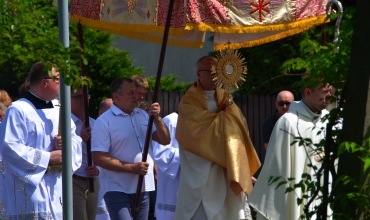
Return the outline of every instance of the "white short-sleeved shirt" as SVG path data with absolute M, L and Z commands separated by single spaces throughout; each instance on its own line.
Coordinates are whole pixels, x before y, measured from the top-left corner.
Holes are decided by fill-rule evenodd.
M 82 162 L 81 167 L 77 170 L 76 170 L 74 174 L 84 177 L 88 177 L 86 171 L 87 166 L 88 168 L 87 148 L 86 144 L 83 140 L 82 142 Z M 81 129 L 82 129 L 84 125 L 83 121 L 82 121 L 78 118 L 72 113 L 71 112 L 71 117 L 74 122 L 76 126 L 76 133 L 79 137 L 81 133 Z M 93 118 L 89 117 L 89 122 L 91 130 L 94 126 L 95 121 Z
M 104 152 L 108 153 L 113 157 L 121 161 L 129 163 L 142 162 L 142 153 L 144 149 L 144 145 L 149 118 L 149 115 L 143 110 L 136 107 L 130 115 L 125 113 L 113 104 L 111 108 L 100 116 L 95 122 L 92 134 L 92 152 Z M 101 188 L 104 192 L 113 191 L 117 191 L 129 194 L 136 193 L 137 184 L 139 175 L 131 173 L 113 171 L 102 168 L 99 176 Z M 148 173 L 144 177 L 144 179 L 142 191 L 155 191 L 153 168 L 152 149 L 150 146 L 147 161 L 149 165 Z M 152 134 L 157 130 L 153 124 Z

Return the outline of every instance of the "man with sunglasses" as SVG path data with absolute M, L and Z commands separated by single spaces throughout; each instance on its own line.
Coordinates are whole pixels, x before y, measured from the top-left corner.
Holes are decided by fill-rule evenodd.
M 313 181 L 317 181 L 317 177 L 314 173 L 321 167 L 323 154 L 317 151 L 317 147 L 315 145 L 325 138 L 328 111 L 324 108 L 328 106 L 332 90 L 330 85 L 317 85 L 316 81 L 316 85 L 304 87 L 302 91 L 302 100 L 298 102 L 292 102 L 288 112 L 283 115 L 277 122 L 272 132 L 264 164 L 258 179 L 248 199 L 249 204 L 257 211 L 257 220 L 268 219 L 274 220 L 281 219 L 299 219 L 303 212 L 306 202 L 305 196 L 312 196 L 306 192 L 302 192 L 301 188 L 297 188 L 290 192 L 286 192 L 287 188 L 296 186 L 308 179 Z M 312 210 L 322 202 L 317 197 L 310 206 L 308 210 Z M 278 181 L 271 183 L 271 178 L 279 178 Z M 303 199 L 302 204 L 297 204 L 298 199 Z M 328 208 L 328 219 L 331 219 L 330 214 L 330 209 Z M 305 179 L 302 174 L 306 174 L 309 178 Z M 282 181 L 286 181 L 283 185 L 279 185 Z M 315 219 L 314 215 L 311 219 Z M 300 143 L 305 140 L 305 143 Z
M 5 202 L 3 203 L 2 219 L 63 219 L 62 196 L 62 173 L 52 165 L 61 165 L 62 161 L 62 142 L 61 138 L 58 134 L 59 114 L 59 110 L 55 108 L 52 102 L 59 94 L 59 74 L 53 67 L 51 71 L 45 70 L 43 62 L 38 62 L 32 66 L 29 75 L 29 81 L 30 87 L 29 92 L 25 92 L 25 97 L 12 103 L 7 112 L 2 125 L 4 129 L 1 129 L 0 135 L 2 163 L 1 172 L 4 177 L 4 186 L 6 190 L 0 196 L 0 202 Z M 72 120 L 70 127 L 72 158 L 72 173 L 81 166 L 81 138 L 75 134 L 75 126 Z
M 277 96 L 275 103 L 276 107 L 276 112 L 264 120 L 262 126 L 262 133 L 265 150 L 267 150 L 269 140 L 273 129 L 276 123 L 280 117 L 286 113 L 289 109 L 291 102 L 294 101 L 294 95 L 289 91 L 285 90 L 280 92 Z

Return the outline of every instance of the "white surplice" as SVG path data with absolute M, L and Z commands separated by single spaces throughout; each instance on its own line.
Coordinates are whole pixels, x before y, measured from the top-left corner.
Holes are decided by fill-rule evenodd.
M 157 167 L 157 194 L 155 210 L 155 215 L 157 219 L 164 220 L 173 220 L 176 208 L 177 194 L 180 176 L 180 165 L 179 146 L 177 141 L 175 137 L 178 114 L 177 113 L 173 113 L 163 118 L 163 121 L 168 128 L 170 133 L 171 141 L 170 145 L 161 145 L 154 141 L 152 142 L 153 150 L 153 159 Z
M 327 121 L 322 122 L 322 118 L 329 112 L 324 110 L 319 114 L 314 113 L 302 102 L 292 102 L 289 111 L 282 116 L 278 121 L 275 126 L 271 136 L 264 164 L 257 181 L 248 199 L 248 203 L 259 213 L 261 219 L 268 219 L 275 220 L 284 219 L 297 220 L 303 212 L 304 203 L 297 205 L 297 197 L 302 198 L 302 192 L 298 187 L 294 192 L 284 193 L 288 185 L 285 184 L 276 189 L 278 183 L 289 178 L 296 178 L 289 182 L 289 186 L 293 186 L 301 181 L 301 174 L 306 173 L 311 175 L 313 180 L 315 180 L 313 167 L 307 166 L 311 161 L 314 166 L 321 168 L 321 163 L 315 161 L 314 157 L 317 156 L 310 147 L 300 146 L 298 142 L 292 144 L 296 137 L 309 138 L 313 143 L 317 143 L 324 137 Z M 279 176 L 283 178 L 270 185 L 268 181 L 271 176 L 275 177 Z M 316 200 L 311 207 L 320 203 L 320 200 Z M 317 133 L 323 128 L 324 132 Z
M 50 151 L 55 150 L 55 144 L 54 137 L 58 132 L 59 112 L 58 108 L 36 109 L 30 101 L 26 99 L 22 99 L 12 103 L 8 110 L 3 122 L 3 128 L 0 133 L 1 151 L 3 166 L 2 174 L 5 180 L 3 183 L 6 190 L 0 197 L 3 207 L 1 214 L 2 219 L 63 219 L 62 204 L 62 178 L 61 173 L 57 171 L 53 171 L 46 173 L 48 167 L 50 156 Z M 66 119 L 71 121 L 72 172 L 80 167 L 82 158 L 81 145 L 82 139 L 75 134 L 75 125 L 71 119 Z

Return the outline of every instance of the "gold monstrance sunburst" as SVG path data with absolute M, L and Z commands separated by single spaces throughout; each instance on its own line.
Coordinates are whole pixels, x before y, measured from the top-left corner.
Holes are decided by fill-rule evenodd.
M 232 104 L 233 102 L 231 93 L 238 89 L 245 81 L 245 78 L 247 73 L 247 69 L 246 64 L 244 61 L 245 60 L 237 50 L 233 50 L 228 48 L 224 51 L 219 51 L 217 55 L 216 54 L 217 58 L 213 58 L 214 61 L 211 67 L 211 73 L 215 82 L 218 87 L 225 90 L 229 95 L 229 96 L 225 104 L 228 106 Z

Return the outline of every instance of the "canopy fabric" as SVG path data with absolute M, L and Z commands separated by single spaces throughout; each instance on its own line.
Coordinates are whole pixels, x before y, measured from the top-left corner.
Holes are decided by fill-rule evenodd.
M 201 0 L 175 0 L 170 29 L 168 44 L 177 46 L 190 47 L 202 47 L 206 31 L 214 32 L 214 45 L 216 51 L 229 47 L 233 49 L 254 46 L 276 40 L 304 31 L 327 21 L 325 9 L 328 0 Z M 84 25 L 123 36 L 161 43 L 169 4 L 169 0 L 73 0 L 71 4 L 71 19 Z

